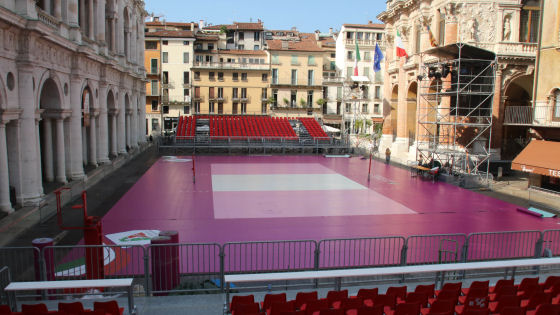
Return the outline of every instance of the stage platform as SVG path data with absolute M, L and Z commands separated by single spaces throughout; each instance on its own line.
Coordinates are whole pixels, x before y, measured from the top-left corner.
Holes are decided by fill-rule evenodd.
M 129 240 L 141 239 L 158 230 L 179 230 L 181 243 L 215 243 L 284 240 L 313 240 L 386 236 L 403 236 L 432 234 L 557 229 L 559 221 L 555 218 L 538 218 L 517 211 L 518 206 L 448 184 L 410 176 L 407 170 L 373 161 L 371 181 L 367 177 L 369 161 L 358 158 L 331 158 L 319 156 L 199 156 L 195 156 L 196 181 L 193 183 L 192 156 L 164 157 L 157 161 L 103 218 L 103 231 L 114 244 L 124 245 Z

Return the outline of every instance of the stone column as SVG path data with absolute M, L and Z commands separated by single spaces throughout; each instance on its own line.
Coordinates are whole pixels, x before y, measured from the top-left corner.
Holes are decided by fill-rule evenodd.
M 125 118 L 126 120 L 125 124 L 126 130 L 125 132 L 126 136 L 126 146 L 127 148 L 131 148 L 131 114 L 128 109 Z
M 139 109 L 139 130 L 138 135 L 139 143 L 143 143 L 146 142 L 146 127 L 145 120 L 146 118 L 145 113 L 146 109 L 145 104 L 146 96 L 144 91 L 141 95 L 142 103 L 140 108 Z
M 61 116 L 60 118 L 56 118 L 56 176 L 56 181 L 62 183 L 67 183 L 66 176 L 65 148 L 64 141 L 64 125 L 63 127 L 64 120 Z
M 78 8 L 78 0 L 67 0 L 67 12 L 68 24 L 73 27 L 75 27 L 79 26 L 78 17 L 79 17 Z
M 20 130 L 21 152 L 19 156 L 21 168 L 21 200 L 23 205 L 35 205 L 39 204 L 42 192 L 42 187 L 40 163 L 41 154 L 38 150 L 37 136 L 38 132 L 36 125 L 36 109 L 39 106 L 35 103 L 34 94 L 29 92 L 33 90 L 33 70 L 32 66 L 22 65 L 18 67 L 18 84 L 19 104 L 23 111 L 22 112 L 19 129 Z
M 91 40 L 95 40 L 94 17 L 95 15 L 94 12 L 94 1 L 92 0 L 88 0 L 88 36 Z
M 7 149 L 6 134 L 6 122 L 0 120 L 0 211 L 6 213 L 10 213 L 14 211 L 11 205 L 9 187 L 10 183 L 9 178 L 9 170 Z
M 124 55 L 124 15 L 123 11 L 124 11 L 122 6 L 119 1 L 118 8 L 118 13 L 117 25 L 115 31 L 116 37 L 115 35 L 118 45 L 118 49 L 117 47 L 116 52 L 120 55 Z
M 52 128 L 51 119 L 47 117 L 47 118 L 43 119 L 43 146 L 42 150 L 43 158 L 43 162 L 45 181 L 50 182 L 54 181 L 54 174 L 53 153 L 52 132 Z
M 93 110 L 90 119 L 90 132 L 89 136 L 90 136 L 89 142 L 90 146 L 88 151 L 89 153 L 89 164 L 94 166 L 97 167 L 97 139 L 96 135 L 97 131 L 96 124 L 96 116 Z
M 61 1 L 62 0 L 54 0 L 54 16 L 57 20 L 61 20 L 62 16 Z
M 500 150 L 501 150 L 503 138 L 503 132 L 504 110 L 505 103 L 501 96 L 502 90 L 502 83 L 503 71 L 502 69 L 503 65 L 498 65 L 498 69 L 496 70 L 495 87 L 493 99 L 493 109 L 492 113 L 493 119 L 492 128 L 491 151 L 498 154 L 501 154 Z
M 102 83 L 99 88 L 99 105 L 100 109 L 99 116 L 99 129 L 98 148 L 97 163 L 104 164 L 109 162 L 108 153 L 108 145 L 109 147 L 108 138 L 108 123 L 107 100 L 107 85 Z
M 118 154 L 127 154 L 126 147 L 126 128 L 125 130 L 126 124 L 126 112 L 125 101 L 126 95 L 122 90 L 119 94 L 119 105 L 118 103 L 119 112 L 117 118 L 117 126 L 118 130 L 117 134 Z
M 53 12 L 51 10 L 51 0 L 43 0 L 44 2 L 44 11 L 49 14 L 53 16 L 54 16 Z
M 86 13 L 85 6 L 86 8 L 85 1 L 87 0 L 79 0 L 79 24 L 81 29 L 84 34 L 85 37 L 86 35 Z
M 85 177 L 83 165 L 82 138 L 82 101 L 81 97 L 82 93 L 82 81 L 77 75 L 71 79 L 70 97 L 72 113 L 70 119 L 70 138 L 71 162 L 71 176 L 72 180 L 80 180 Z
M 118 155 L 117 148 L 118 147 L 117 142 L 118 142 L 117 135 L 117 118 L 118 112 L 114 112 L 111 116 L 112 135 L 111 136 L 111 152 L 110 152 L 112 156 L 116 156 Z
M 105 16 L 105 12 L 106 0 L 97 0 L 97 18 L 98 24 L 97 22 L 96 40 L 104 45 L 106 41 L 106 32 L 105 28 L 106 24 L 105 20 L 106 20 Z

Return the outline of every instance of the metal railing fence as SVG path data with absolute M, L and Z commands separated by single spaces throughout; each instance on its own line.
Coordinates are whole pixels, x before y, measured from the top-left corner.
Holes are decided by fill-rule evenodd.
M 122 246 L 114 245 L 92 246 L 79 245 L 73 246 L 48 246 L 40 250 L 34 247 L 0 247 L 0 265 L 10 271 L 0 270 L 0 285 L 4 279 L 4 271 L 13 276 L 6 281 L 25 281 L 83 279 L 99 277 L 108 278 L 133 277 L 138 291 L 147 295 L 176 294 L 186 294 L 223 291 L 224 274 L 323 270 L 405 265 L 430 264 L 560 256 L 560 230 L 537 231 L 491 232 L 486 233 L 417 235 L 406 237 L 396 236 L 367 238 L 254 242 L 232 242 L 221 245 L 214 243 L 192 244 L 170 244 Z M 103 272 L 86 270 L 86 259 L 91 259 L 90 266 L 103 262 Z

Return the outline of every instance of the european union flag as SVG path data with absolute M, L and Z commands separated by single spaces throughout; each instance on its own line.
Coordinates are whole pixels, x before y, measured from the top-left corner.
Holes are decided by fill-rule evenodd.
M 374 72 L 377 72 L 381 70 L 381 62 L 384 58 L 384 56 L 380 48 L 376 42 L 376 44 L 374 58 L 374 64 L 373 69 L 374 67 Z

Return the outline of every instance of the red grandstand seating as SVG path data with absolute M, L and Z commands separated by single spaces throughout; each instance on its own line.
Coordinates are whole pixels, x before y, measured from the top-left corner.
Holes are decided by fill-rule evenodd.
M 417 303 L 421 305 L 422 307 L 426 307 L 428 304 L 428 297 L 427 293 L 423 292 L 411 292 L 407 294 L 406 299 L 406 303 Z
M 317 121 L 313 118 L 299 118 L 303 125 L 307 130 L 311 137 L 315 139 L 328 139 L 328 136 L 323 130 Z
M 355 309 L 357 313 L 357 309 L 360 308 L 363 304 L 363 299 L 360 297 L 355 297 L 353 298 L 347 298 L 342 300 L 340 304 L 340 309 L 342 309 L 345 311 L 352 309 Z
M 270 311 L 267 310 L 267 314 L 270 315 L 278 315 L 284 312 L 291 312 L 295 310 L 294 307 L 294 303 L 290 302 L 272 302 L 270 307 Z
M 524 290 L 516 292 L 518 293 L 516 294 L 522 298 L 520 299 L 529 299 L 532 295 L 536 293 L 543 292 L 542 288 L 540 285 L 533 283 L 529 284 L 524 286 Z
M 421 292 L 426 293 L 427 297 L 429 298 L 433 298 L 435 295 L 435 284 L 430 284 L 432 285 L 417 285 L 414 291 L 414 292 L 418 293 Z
M 520 306 L 524 308 L 526 310 L 532 310 L 536 309 L 537 306 L 541 304 L 550 304 L 552 301 L 552 297 L 550 293 L 538 292 L 534 294 L 533 294 L 530 299 L 524 300 L 521 301 L 521 305 Z
M 462 291 L 463 295 L 467 295 L 471 289 L 478 289 L 485 288 L 487 293 L 489 289 L 489 280 L 485 281 L 473 281 L 470 287 L 468 288 L 462 288 Z
M 488 297 L 488 288 L 480 287 L 476 287 L 478 288 L 473 288 L 469 290 L 468 294 L 464 296 L 460 296 L 459 299 L 459 303 L 464 305 L 469 298 L 470 297 Z
M 53 314 L 56 312 L 54 311 L 48 311 L 46 304 L 42 303 L 39 304 L 22 304 L 21 307 L 22 311 L 21 314 L 26 315 L 49 314 Z
M 407 286 L 402 286 L 400 287 L 389 287 L 386 292 L 387 295 L 392 295 L 396 297 L 398 303 L 402 303 L 406 299 L 407 291 Z
M 345 312 L 341 309 L 324 309 L 319 312 L 319 315 L 344 315 Z
M 233 315 L 239 305 L 246 304 L 250 304 L 254 303 L 254 296 L 252 295 L 248 295 L 246 296 L 233 296 L 232 301 L 230 304 L 230 309 L 232 312 Z
M 560 305 L 558 304 L 541 304 L 535 309 L 537 310 L 531 310 L 526 312 L 526 315 L 560 315 Z
M 259 314 L 260 312 L 259 304 L 257 303 L 251 303 L 249 304 L 240 304 L 236 306 L 236 309 L 234 314 L 232 311 L 232 314 L 239 315 L 246 315 Z
M 497 293 L 489 294 L 490 301 L 497 301 L 499 300 L 501 296 L 510 295 L 517 295 L 517 289 L 515 286 L 511 285 L 503 285 L 495 292 Z
M 420 312 L 424 315 L 443 314 L 450 314 L 450 315 L 454 314 L 454 310 L 455 304 L 450 300 L 438 300 L 431 304 L 429 308 L 422 308 Z
M 365 306 L 363 306 L 358 309 L 356 315 L 383 315 L 384 311 L 384 307 L 380 305 L 371 307 Z M 354 315 L 353 311 L 347 311 L 347 315 Z
M 520 306 L 520 301 L 521 301 L 519 297 L 514 295 L 504 295 L 506 296 L 501 296 L 499 300 L 496 302 L 490 302 L 489 307 L 491 313 L 500 313 L 503 307 L 512 306 Z
M 383 294 L 381 295 L 377 295 L 374 300 L 374 306 L 378 305 L 382 305 L 383 306 L 386 313 L 391 310 L 394 310 L 396 306 L 396 296 L 387 294 Z
M 318 315 L 321 310 L 328 309 L 329 307 L 328 302 L 325 298 L 320 300 L 310 301 L 306 304 L 306 306 L 305 310 L 307 315 Z
M 435 301 L 442 300 L 447 300 L 452 301 L 455 306 L 458 302 L 460 292 L 457 290 L 443 290 L 445 291 L 440 291 L 436 299 L 428 299 L 429 304 L 433 304 Z
M 513 286 L 514 284 L 514 280 L 512 279 L 501 279 L 499 280 L 498 280 L 495 286 L 489 288 L 489 292 L 490 294 L 497 293 L 498 290 L 503 286 Z
M 358 292 L 357 297 L 362 298 L 364 301 L 364 305 L 369 306 L 373 306 L 373 302 L 375 298 L 378 294 L 378 288 L 373 288 L 371 289 L 360 289 Z
M 13 314 L 9 306 L 5 304 L 1 304 L 3 305 L 0 305 L 0 315 L 8 315 Z
M 330 307 L 339 308 L 341 303 L 344 299 L 348 298 L 348 290 L 342 290 L 340 291 L 329 291 L 326 298 Z
M 272 303 L 278 302 L 282 302 L 283 303 L 287 301 L 286 298 L 286 293 L 280 293 L 278 294 L 266 294 L 264 298 L 264 300 L 261 304 L 261 308 L 268 313 L 272 305 Z
M 525 312 L 524 308 L 520 307 L 510 306 L 506 307 L 505 307 L 501 310 L 500 315 L 525 315 L 526 312 Z
M 544 290 L 550 289 L 553 285 L 559 282 L 560 282 L 560 276 L 548 276 L 544 283 L 539 283 L 539 284 L 543 289 Z
M 538 285 L 539 283 L 539 278 L 538 277 L 534 277 L 534 278 L 523 278 L 519 285 L 516 285 L 518 289 L 518 290 L 521 294 L 524 290 L 525 291 L 530 288 L 533 288 L 534 285 Z
M 306 304 L 310 302 L 310 301 L 314 301 L 318 300 L 318 295 L 317 291 L 312 291 L 314 292 L 299 292 L 296 294 L 296 298 L 294 302 L 294 306 L 296 309 L 300 309 L 304 310 L 306 306 Z
M 100 302 L 94 302 L 94 310 L 101 310 L 108 314 L 115 315 L 122 315 L 124 311 L 124 307 L 119 307 L 117 301 L 113 300 L 112 301 Z
M 458 315 L 467 315 L 469 310 L 474 310 L 487 309 L 489 301 L 487 295 L 479 295 L 474 293 L 478 291 L 472 291 L 468 296 L 464 304 L 456 306 L 455 310 Z
M 59 302 L 58 305 L 58 310 L 61 311 L 65 312 L 69 314 L 79 314 L 86 311 L 84 308 L 82 303 L 80 302 L 67 303 Z

